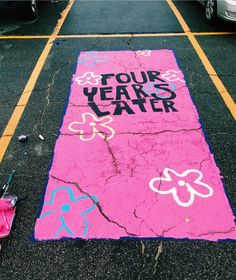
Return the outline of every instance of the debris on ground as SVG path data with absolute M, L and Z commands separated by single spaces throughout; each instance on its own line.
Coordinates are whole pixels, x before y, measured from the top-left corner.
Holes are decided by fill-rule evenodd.
M 42 141 L 43 140 L 45 139 L 40 133 L 39 137 Z
M 24 135 L 21 135 L 17 137 L 18 139 L 18 141 L 22 142 L 26 142 L 28 140 L 28 136 Z

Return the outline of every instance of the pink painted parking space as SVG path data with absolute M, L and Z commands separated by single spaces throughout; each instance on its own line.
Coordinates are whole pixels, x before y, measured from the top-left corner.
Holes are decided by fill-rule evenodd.
M 193 103 L 182 72 L 172 50 L 105 51 L 81 52 L 78 58 L 76 71 L 72 79 L 71 90 L 63 121 L 55 147 L 52 165 L 48 176 L 43 205 L 35 226 L 35 240 L 48 240 L 66 238 L 102 239 L 139 238 L 181 238 L 211 240 L 236 239 L 234 217 L 226 196 L 220 173 L 205 138 L 196 109 Z

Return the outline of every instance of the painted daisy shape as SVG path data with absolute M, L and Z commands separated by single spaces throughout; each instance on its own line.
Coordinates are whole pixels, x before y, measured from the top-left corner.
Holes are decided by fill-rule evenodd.
M 168 70 L 167 69 L 166 73 L 162 74 L 161 77 L 166 80 L 171 81 L 178 81 L 176 80 L 183 82 L 185 81 L 182 78 L 181 76 L 180 78 L 181 72 L 182 71 Z
M 80 140 L 85 141 L 89 141 L 95 138 L 97 135 L 104 139 L 109 140 L 114 137 L 115 133 L 114 129 L 107 125 L 113 122 L 113 118 L 109 116 L 99 118 L 94 115 L 95 114 L 89 113 L 83 113 L 82 116 L 82 121 L 75 121 L 70 123 L 68 127 L 69 130 L 73 132 L 78 133 Z
M 151 56 L 151 50 L 140 50 L 136 51 L 136 54 L 139 56 Z
M 194 202 L 196 196 L 205 199 L 210 197 L 213 195 L 213 191 L 212 187 L 205 183 L 201 181 L 203 177 L 203 175 L 201 171 L 194 169 L 189 169 L 180 174 L 173 170 L 169 168 L 165 168 L 163 172 L 164 177 L 157 177 L 150 180 L 149 185 L 152 190 L 157 193 L 163 195 L 172 195 L 173 199 L 179 206 L 183 207 L 187 207 L 191 206 Z
M 68 237 L 83 236 L 87 236 L 89 229 L 89 224 L 87 215 L 93 210 L 94 210 L 98 202 L 98 198 L 93 195 L 85 195 L 76 197 L 71 187 L 65 186 L 61 186 L 54 189 L 51 193 L 49 200 L 44 203 L 43 207 L 43 211 L 38 219 L 41 226 L 46 225 L 47 227 L 46 231 L 50 238 L 60 238 L 64 236 Z
M 80 85 L 84 85 L 88 84 L 93 85 L 98 85 L 100 80 L 102 79 L 102 76 L 100 75 L 96 75 L 92 72 L 87 72 L 82 75 L 83 76 L 79 76 L 74 80 Z

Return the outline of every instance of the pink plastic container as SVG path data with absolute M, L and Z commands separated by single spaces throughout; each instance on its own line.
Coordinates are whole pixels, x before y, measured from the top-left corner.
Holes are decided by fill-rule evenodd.
M 10 232 L 14 218 L 16 209 L 15 204 L 15 198 L 13 197 L 3 197 L 5 198 L 0 198 L 0 238 L 2 238 L 7 237 L 10 233 Z

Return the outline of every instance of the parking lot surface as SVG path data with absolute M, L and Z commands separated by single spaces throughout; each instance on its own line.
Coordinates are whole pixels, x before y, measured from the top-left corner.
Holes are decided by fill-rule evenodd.
M 223 177 L 226 193 L 235 217 L 236 213 L 235 177 L 236 133 L 235 127 L 236 111 L 235 107 L 236 91 L 235 75 L 236 69 L 236 24 L 225 22 L 220 20 L 214 25 L 209 25 L 204 22 L 203 8 L 197 1 L 60 1 L 56 4 L 40 3 L 40 16 L 35 22 L 28 22 L 16 7 L 0 5 L 0 140 L 1 182 L 2 186 L 12 168 L 17 171 L 11 191 L 23 200 L 19 202 L 11 234 L 8 238 L 1 240 L 0 263 L 0 279 L 18 279 L 112 279 L 116 280 L 189 279 L 213 280 L 224 279 L 236 280 L 236 246 L 233 240 L 214 242 L 202 240 L 169 239 L 117 240 L 66 240 L 35 242 L 32 237 L 35 223 L 54 148 L 75 69 L 79 51 L 153 50 L 166 49 L 173 50 L 184 75 L 217 165 Z M 29 137 L 26 143 L 20 143 L 16 137 L 23 134 Z M 39 135 L 43 136 L 44 140 L 40 139 Z

